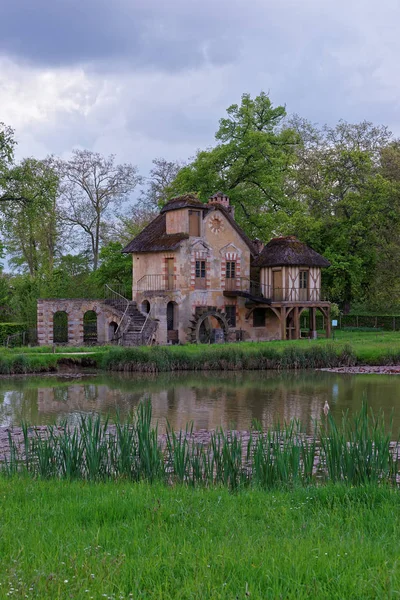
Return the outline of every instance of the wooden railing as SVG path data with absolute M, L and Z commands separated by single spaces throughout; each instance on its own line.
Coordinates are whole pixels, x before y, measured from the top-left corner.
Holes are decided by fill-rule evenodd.
M 274 302 L 313 302 L 326 301 L 327 299 L 321 292 L 320 288 L 314 288 L 308 289 L 297 286 L 285 287 L 275 287 L 251 280 L 247 278 L 232 278 L 230 279 L 225 279 L 225 290 L 233 292 L 238 291 L 244 292 L 252 296 L 269 299 Z

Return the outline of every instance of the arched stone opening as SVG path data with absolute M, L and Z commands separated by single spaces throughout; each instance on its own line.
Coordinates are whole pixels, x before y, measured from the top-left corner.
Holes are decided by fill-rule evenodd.
M 113 338 L 118 328 L 118 324 L 114 321 L 111 321 L 108 325 L 108 339 L 110 342 Z
M 53 343 L 68 343 L 68 315 L 66 311 L 56 311 L 53 316 Z
M 208 310 L 208 308 L 197 310 L 195 316 L 191 321 L 191 325 L 188 329 L 188 341 L 199 343 L 217 343 L 226 341 L 228 339 L 229 329 L 229 324 L 224 314 L 219 309 L 215 308 Z
M 84 313 L 83 318 L 83 340 L 84 344 L 96 344 L 98 340 L 97 325 L 97 314 L 94 310 L 89 310 Z
M 147 300 L 143 300 L 143 301 L 141 305 L 141 311 L 148 314 L 150 313 L 151 307 L 150 302 Z

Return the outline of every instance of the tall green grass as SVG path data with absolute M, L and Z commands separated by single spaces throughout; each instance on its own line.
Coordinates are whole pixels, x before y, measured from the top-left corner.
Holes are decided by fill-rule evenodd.
M 333 344 L 300 346 L 294 344 L 282 346 L 272 343 L 244 343 L 242 344 L 178 346 L 174 347 L 155 347 L 115 348 L 99 356 L 99 364 L 103 369 L 119 371 L 161 372 L 168 371 L 195 370 L 234 370 L 301 369 L 324 368 L 342 366 L 350 366 L 356 364 L 356 357 L 352 348 L 348 344 L 338 347 Z
M 221 429 L 211 433 L 208 445 L 198 443 L 190 426 L 178 433 L 168 426 L 166 436 L 160 439 L 157 426 L 151 424 L 152 413 L 150 401 L 140 404 L 136 412 L 124 423 L 118 417 L 114 426 L 97 416 L 81 416 L 78 427 L 72 427 L 65 423 L 60 427 L 48 427 L 45 433 L 23 426 L 24 443 L 19 448 L 9 434 L 9 452 L 0 468 L 8 475 L 25 472 L 35 477 L 102 481 L 120 479 L 140 481 L 187 484 L 193 486 L 224 486 L 233 491 L 250 486 L 266 489 L 331 482 L 343 482 L 350 485 L 364 485 L 368 483 L 396 483 L 399 475 L 398 458 L 393 449 L 391 428 L 386 429 L 383 412 L 373 415 L 364 404 L 359 413 L 351 417 L 347 412 L 338 424 L 331 416 L 315 426 L 313 436 L 306 436 L 300 422 L 296 420 L 276 425 L 264 433 L 256 423 L 252 429 L 246 444 L 237 432 L 226 432 Z
M 57 358 L 52 356 L 28 355 L 23 353 L 17 354 L 6 352 L 0 353 L 0 375 L 8 375 L 34 373 L 51 372 L 57 371 Z

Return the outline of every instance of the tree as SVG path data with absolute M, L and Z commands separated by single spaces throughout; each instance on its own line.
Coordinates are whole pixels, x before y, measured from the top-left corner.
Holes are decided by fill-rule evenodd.
M 345 310 L 349 310 L 352 302 L 369 303 L 379 260 L 379 248 L 385 237 L 385 232 L 392 229 L 397 218 L 390 209 L 390 192 L 386 181 L 381 176 L 381 154 L 389 142 L 391 134 L 386 127 L 374 125 L 365 121 L 358 124 L 351 124 L 341 121 L 335 126 L 318 129 L 305 120 L 295 117 L 289 121 L 289 127 L 296 130 L 301 141 L 296 148 L 296 163 L 288 172 L 286 180 L 286 194 L 298 202 L 299 209 L 292 219 L 287 232 L 296 234 L 326 256 L 333 264 L 324 276 L 331 298 L 340 303 Z
M 99 286 L 103 286 L 108 283 L 111 287 L 113 283 L 119 284 L 123 288 L 125 296 L 130 296 L 132 288 L 132 258 L 130 254 L 122 254 L 123 245 L 118 242 L 111 242 L 101 248 L 99 257 L 100 259 L 100 265 L 97 270 L 93 275 L 94 279 Z
M 139 199 L 139 206 L 147 212 L 157 212 L 160 207 L 168 201 L 168 194 L 169 188 L 183 166 L 179 161 L 169 161 L 164 158 L 157 158 L 152 161 L 153 166 L 148 177 L 144 178 L 145 188 L 141 191 Z
M 284 191 L 285 174 L 295 158 L 294 149 L 298 138 L 293 130 L 282 127 L 286 109 L 281 106 L 275 108 L 266 94 L 262 93 L 253 100 L 248 93 L 243 95 L 241 105 L 231 105 L 227 111 L 227 117 L 220 120 L 219 128 L 215 136 L 217 143 L 214 148 L 199 152 L 193 162 L 180 170 L 169 191 L 171 196 L 192 191 L 197 192 L 203 201 L 220 189 L 228 194 L 236 208 L 236 219 L 243 225 L 250 236 L 269 237 L 272 233 L 279 232 L 294 210 L 290 199 L 285 196 Z
M 5 203 L 2 207 L 2 212 L 4 217 L 2 227 L 8 252 L 11 257 L 10 263 L 18 267 L 26 268 L 32 277 L 36 276 L 40 270 L 51 273 L 57 248 L 61 233 L 61 229 L 57 213 L 58 177 L 49 161 L 41 161 L 30 158 L 22 161 L 20 165 L 14 166 L 10 171 L 8 183 L 8 190 L 11 197 L 16 198 L 25 198 L 24 202 Z
M 14 137 L 14 131 L 8 126 L 1 122 L 0 123 L 0 199 L 1 203 L 14 199 L 9 193 L 7 189 L 10 177 L 9 176 L 9 171 L 12 165 L 14 157 L 14 148 L 16 144 Z
M 71 225 L 72 229 L 81 231 L 88 242 L 91 250 L 94 271 L 98 266 L 102 228 L 106 226 L 107 220 L 112 220 L 116 217 L 112 209 L 116 209 L 126 200 L 140 181 L 136 167 L 130 164 L 115 165 L 115 158 L 112 154 L 106 158 L 97 153 L 85 150 L 74 150 L 72 158 L 68 161 L 57 160 L 58 169 L 61 181 L 61 193 L 62 217 L 65 222 Z

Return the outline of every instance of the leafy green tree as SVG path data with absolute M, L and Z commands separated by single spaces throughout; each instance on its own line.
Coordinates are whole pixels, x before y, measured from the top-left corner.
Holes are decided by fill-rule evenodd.
M 285 174 L 295 158 L 294 150 L 298 137 L 292 129 L 282 127 L 286 109 L 282 106 L 274 107 L 266 93 L 262 93 L 253 100 L 249 94 L 243 94 L 241 105 L 234 104 L 227 109 L 227 117 L 220 120 L 219 128 L 215 136 L 217 144 L 214 148 L 199 152 L 193 162 L 180 170 L 170 189 L 170 196 L 191 191 L 197 192 L 202 200 L 206 201 L 209 196 L 219 190 L 227 193 L 236 209 L 236 220 L 246 228 L 248 235 L 267 238 L 282 229 L 297 206 L 296 200 L 287 197 L 284 192 Z
M 0 199 L 1 203 L 15 199 L 8 193 L 9 171 L 14 159 L 14 150 L 16 143 L 14 139 L 14 131 L 8 126 L 1 122 L 0 123 Z
M 296 148 L 297 159 L 294 167 L 288 171 L 286 183 L 286 194 L 298 202 L 299 211 L 292 215 L 287 232 L 296 234 L 326 256 L 333 265 L 323 274 L 331 299 L 339 302 L 345 311 L 349 310 L 352 302 L 369 303 L 379 257 L 379 244 L 385 236 L 385 231 L 394 224 L 394 215 L 390 209 L 390 191 L 380 174 L 381 164 L 381 152 L 389 143 L 391 134 L 386 127 L 378 127 L 368 122 L 349 124 L 341 121 L 334 127 L 325 127 L 318 129 L 305 120 L 295 117 L 289 121 L 290 130 L 295 129 L 301 141 Z
M 100 288 L 106 284 L 111 286 L 115 283 L 119 284 L 123 289 L 127 297 L 131 297 L 132 283 L 132 259 L 131 254 L 122 254 L 122 244 L 118 242 L 110 242 L 100 250 L 100 265 L 93 275 L 94 280 Z
M 57 212 L 58 177 L 49 161 L 41 161 L 30 158 L 22 161 L 20 165 L 15 166 L 11 169 L 8 189 L 11 196 L 27 199 L 24 203 L 15 202 L 2 204 L 2 212 L 4 217 L 2 227 L 8 252 L 11 258 L 10 264 L 28 271 L 31 277 L 36 277 L 41 270 L 51 275 L 55 257 L 61 237 L 61 226 Z

